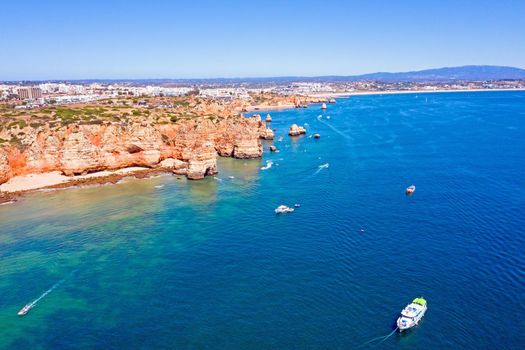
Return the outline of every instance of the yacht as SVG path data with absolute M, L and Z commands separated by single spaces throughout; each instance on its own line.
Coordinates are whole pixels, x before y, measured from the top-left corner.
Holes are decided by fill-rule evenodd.
M 416 298 L 401 311 L 401 314 L 397 320 L 397 326 L 400 332 L 411 328 L 417 325 L 424 315 L 427 309 L 427 302 L 424 298 L 420 297 Z

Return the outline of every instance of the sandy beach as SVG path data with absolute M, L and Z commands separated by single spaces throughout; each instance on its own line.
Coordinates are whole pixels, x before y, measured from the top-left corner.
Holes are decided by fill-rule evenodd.
M 154 169 L 140 167 L 130 167 L 117 170 L 96 172 L 85 175 L 73 176 L 66 176 L 58 171 L 36 174 L 31 174 L 16 176 L 0 186 L 0 195 L 5 194 L 9 196 L 13 194 L 19 194 L 24 192 L 46 188 L 59 188 L 77 184 L 88 183 L 95 183 L 99 181 L 106 182 L 119 179 L 126 176 L 133 176 L 139 173 L 149 172 Z

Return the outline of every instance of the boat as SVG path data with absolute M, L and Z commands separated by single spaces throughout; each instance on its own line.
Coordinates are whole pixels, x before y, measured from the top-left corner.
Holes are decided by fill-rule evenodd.
M 285 205 L 280 205 L 275 209 L 275 213 L 278 214 L 282 214 L 289 213 L 294 211 L 294 209 L 289 207 Z
M 414 193 L 416 188 L 414 185 L 410 185 L 412 186 L 407 187 L 406 192 L 407 195 L 410 195 Z
M 27 304 L 21 309 L 20 310 L 17 315 L 20 316 L 24 316 L 34 305 L 34 303 L 32 302 L 28 304 Z
M 321 109 L 325 110 L 326 109 L 327 109 L 326 103 L 323 103 L 321 107 Z
M 401 314 L 397 320 L 397 326 L 400 332 L 411 328 L 417 325 L 424 315 L 427 309 L 427 301 L 422 297 L 418 297 L 420 298 L 416 298 L 401 311 Z

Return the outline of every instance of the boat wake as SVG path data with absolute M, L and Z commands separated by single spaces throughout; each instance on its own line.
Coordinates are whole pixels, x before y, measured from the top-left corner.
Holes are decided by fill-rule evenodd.
M 325 163 L 325 164 L 320 165 L 318 168 L 312 175 L 313 176 L 319 173 L 321 170 L 326 169 L 329 167 L 329 163 Z
M 328 127 L 341 136 L 351 141 L 352 139 L 351 137 L 333 126 L 331 124 L 327 123 L 320 118 L 323 116 L 319 115 L 317 118 L 317 120 Z
M 267 165 L 260 168 L 262 170 L 266 170 L 271 168 L 273 164 L 273 162 L 271 161 L 267 161 L 266 164 Z
M 18 312 L 18 316 L 23 316 L 25 315 L 33 308 L 44 298 L 65 281 L 71 274 L 75 272 L 76 271 L 73 271 L 66 277 L 62 279 L 54 284 L 47 290 L 38 297 L 38 298 L 27 304 Z
M 378 341 L 375 345 L 378 345 L 382 343 L 395 334 L 398 329 L 399 328 L 395 328 L 392 332 L 386 335 L 377 337 L 370 340 L 364 343 L 356 348 L 357 349 L 370 345 L 375 342 Z
M 310 179 L 316 175 L 324 169 L 327 169 L 329 167 L 329 163 L 324 163 L 326 164 L 319 165 L 314 173 L 303 178 L 305 180 L 306 180 Z

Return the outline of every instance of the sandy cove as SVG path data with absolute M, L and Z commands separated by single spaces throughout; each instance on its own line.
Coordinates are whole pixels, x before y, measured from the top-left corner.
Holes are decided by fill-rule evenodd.
M 114 184 L 127 177 L 139 178 L 145 178 L 161 174 L 173 174 L 172 171 L 160 168 L 130 167 L 111 171 L 108 170 L 96 172 L 85 175 L 71 176 L 66 176 L 58 171 L 36 174 L 23 175 L 14 177 L 4 184 L 0 185 L 0 205 L 16 201 L 16 199 L 25 194 L 45 189 L 62 189 L 71 187 L 93 185 L 110 184 Z

